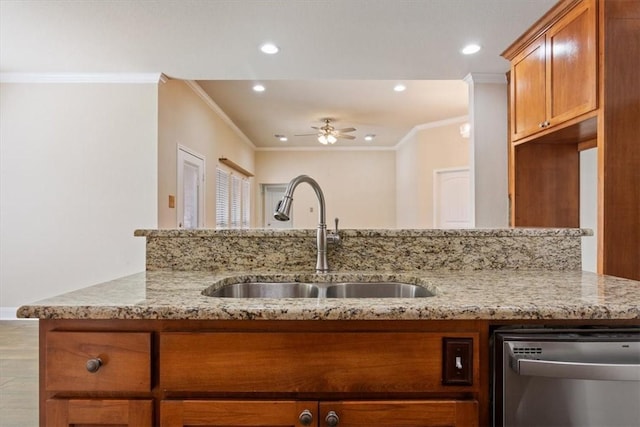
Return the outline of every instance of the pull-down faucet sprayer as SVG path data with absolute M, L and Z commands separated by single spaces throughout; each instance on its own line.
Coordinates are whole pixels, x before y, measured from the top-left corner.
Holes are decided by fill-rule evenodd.
M 329 271 L 327 259 L 327 242 L 334 243 L 339 243 L 340 239 L 338 232 L 338 220 L 336 217 L 336 228 L 335 233 L 327 233 L 325 203 L 323 192 L 318 183 L 312 178 L 306 175 L 300 175 L 289 182 L 282 200 L 278 202 L 274 216 L 275 219 L 281 221 L 288 221 L 290 218 L 290 213 L 293 200 L 292 196 L 295 189 L 300 183 L 305 182 L 311 186 L 314 190 L 318 199 L 319 209 L 319 223 L 317 229 L 317 254 L 316 273 L 325 273 Z

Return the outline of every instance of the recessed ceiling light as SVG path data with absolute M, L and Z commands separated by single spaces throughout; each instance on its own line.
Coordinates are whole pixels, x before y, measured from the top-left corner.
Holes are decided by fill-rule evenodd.
M 372 141 L 374 139 L 375 135 L 373 134 L 368 134 L 364 137 L 365 141 Z
M 253 90 L 256 92 L 263 92 L 265 91 L 265 87 L 264 86 L 260 84 L 257 84 L 253 86 Z
M 279 49 L 275 44 L 271 43 L 264 43 L 260 48 L 261 51 L 266 54 L 271 54 L 269 55 L 275 54 L 279 52 Z
M 282 142 L 284 142 L 288 141 L 288 138 L 285 136 L 284 135 L 276 134 L 277 135 L 273 135 L 277 138 Z
M 394 91 L 398 92 L 402 92 L 406 90 L 406 86 L 403 84 L 396 84 L 394 87 Z
M 469 44 L 464 47 L 461 52 L 466 55 L 470 55 L 478 52 L 481 50 L 481 46 L 480 46 L 477 44 Z

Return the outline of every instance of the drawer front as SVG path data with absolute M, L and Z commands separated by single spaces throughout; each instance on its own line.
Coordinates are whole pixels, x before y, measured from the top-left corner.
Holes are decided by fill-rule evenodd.
M 112 391 L 145 392 L 151 390 L 151 333 L 117 333 L 99 332 L 95 333 L 73 332 L 49 332 L 46 337 L 45 364 L 45 387 L 47 391 Z
M 321 333 L 286 332 L 274 333 L 257 332 L 253 333 L 163 333 L 160 337 L 160 385 L 163 390 L 175 391 L 228 392 L 294 392 L 333 393 L 337 392 L 386 393 L 447 391 L 452 392 L 478 391 L 478 335 L 459 333 L 365 332 Z M 473 346 L 473 376 L 471 385 L 442 385 L 443 341 L 445 337 L 470 338 L 477 344 Z
M 149 400 L 71 399 L 48 399 L 46 403 L 46 425 L 59 427 L 66 426 L 72 427 L 87 426 L 151 427 L 153 422 L 153 401 Z

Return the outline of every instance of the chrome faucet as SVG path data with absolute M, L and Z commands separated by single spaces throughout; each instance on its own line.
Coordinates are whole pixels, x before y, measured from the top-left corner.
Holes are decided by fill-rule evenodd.
M 275 219 L 281 221 L 288 221 L 290 218 L 290 213 L 293 200 L 292 196 L 295 189 L 300 183 L 305 182 L 309 184 L 314 190 L 318 198 L 319 210 L 319 223 L 317 229 L 317 254 L 316 273 L 325 273 L 329 271 L 327 259 L 327 242 L 332 243 L 340 243 L 340 238 L 338 232 L 338 217 L 335 221 L 336 227 L 335 232 L 327 232 L 324 195 L 318 183 L 312 178 L 306 175 L 300 175 L 290 181 L 283 197 L 278 203 L 274 215 Z

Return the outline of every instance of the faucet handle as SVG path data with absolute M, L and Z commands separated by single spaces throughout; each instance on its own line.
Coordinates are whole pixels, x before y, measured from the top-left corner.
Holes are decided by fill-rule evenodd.
M 330 231 L 327 236 L 327 240 L 329 243 L 338 244 L 340 243 L 340 238 L 338 225 L 339 221 L 339 218 L 335 217 L 335 229 L 334 231 Z

